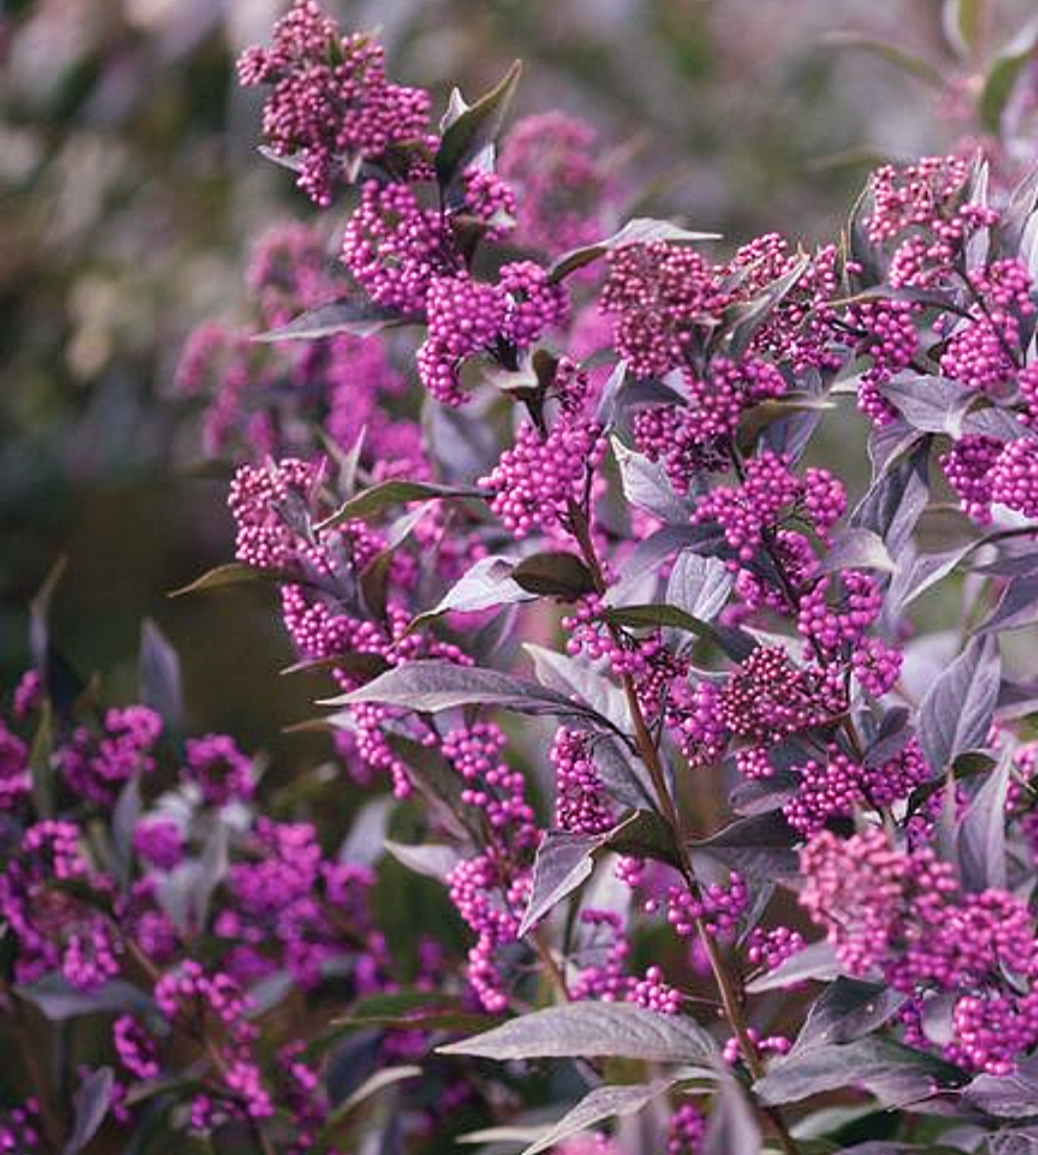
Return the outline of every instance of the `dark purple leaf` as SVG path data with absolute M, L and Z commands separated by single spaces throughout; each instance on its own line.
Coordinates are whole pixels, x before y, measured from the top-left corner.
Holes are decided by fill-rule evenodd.
M 809 980 L 829 981 L 838 977 L 842 969 L 830 944 L 824 940 L 809 945 L 788 958 L 776 968 L 751 980 L 746 988 L 750 994 L 785 988 Z
M 614 437 L 612 443 L 615 458 L 620 471 L 621 483 L 624 495 L 631 504 L 653 514 L 665 523 L 683 525 L 688 523 L 690 510 L 687 504 L 675 492 L 662 464 L 650 461 L 648 457 L 625 446 L 618 438 Z
M 446 498 L 485 498 L 485 494 L 480 490 L 471 487 L 445 486 L 429 483 L 403 480 L 392 480 L 373 486 L 347 501 L 332 514 L 313 527 L 317 531 L 333 527 L 351 519 L 370 520 L 393 506 L 410 502 Z
M 1013 579 L 1008 583 L 996 607 L 980 626 L 978 632 L 983 633 L 1011 630 L 1034 625 L 1038 620 L 1038 574 L 1029 574 Z
M 434 713 L 466 705 L 498 706 L 521 713 L 536 715 L 579 716 L 605 721 L 593 710 L 537 683 L 490 670 L 458 666 L 445 662 L 424 660 L 391 669 L 363 687 L 331 699 L 320 701 L 321 705 L 348 706 L 369 702 L 402 707 L 418 712 Z
M 764 879 L 792 876 L 798 872 L 798 856 L 794 847 L 799 837 L 789 825 L 781 809 L 768 812 L 735 821 L 708 839 L 693 844 L 693 849 L 705 852 L 735 869 L 752 877 Z
M 959 1085 L 963 1077 L 959 1069 L 933 1056 L 889 1040 L 867 1037 L 844 1045 L 821 1045 L 793 1052 L 771 1067 L 769 1073 L 755 1084 L 754 1089 L 764 1104 L 773 1105 L 794 1102 L 829 1091 L 863 1087 L 875 1096 L 883 1106 L 895 1107 L 931 1097 L 942 1087 Z
M 968 750 L 981 748 L 985 745 L 998 694 L 1000 679 L 1000 660 L 996 642 L 989 636 L 973 638 L 962 652 L 944 671 L 931 686 L 920 706 L 919 737 L 927 760 L 934 771 L 940 774 L 960 754 Z
M 503 1062 L 508 1060 L 557 1057 L 575 1058 L 609 1056 L 656 1062 L 668 1062 L 710 1065 L 716 1061 L 718 1053 L 713 1037 L 688 1016 L 667 1016 L 627 1003 L 577 1002 L 524 1014 L 484 1034 L 439 1048 L 441 1053 L 481 1057 Z
M 257 335 L 254 340 L 268 343 L 287 340 L 314 340 L 341 334 L 348 334 L 359 337 L 368 337 L 390 326 L 413 323 L 414 319 L 403 316 L 398 310 L 386 308 L 370 301 L 343 299 L 309 309 L 284 325 Z
M 674 606 L 702 622 L 712 622 L 724 607 L 734 582 L 734 576 L 724 563 L 714 557 L 705 556 L 691 550 L 684 550 L 675 559 L 667 585 L 666 602 Z
M 953 381 L 938 377 L 897 377 L 881 386 L 880 390 L 884 397 L 894 405 L 908 424 L 921 432 L 946 434 L 957 440 L 961 435 L 963 417 L 976 396 L 975 392 Z
M 980 892 L 990 888 L 1005 889 L 1007 884 L 1006 841 L 1006 806 L 1012 766 L 1012 751 L 1007 751 L 974 797 L 961 821 L 958 833 L 958 856 L 960 877 L 963 885 L 969 891 Z
M 795 1044 L 793 1054 L 818 1046 L 849 1043 L 872 1032 L 888 1021 L 905 1001 L 906 997 L 888 986 L 840 976 L 827 987 L 812 1006 Z
M 508 604 L 514 604 L 532 600 L 534 596 L 521 587 L 513 578 L 514 561 L 495 555 L 480 559 L 450 588 L 433 608 L 417 616 L 410 625 L 409 630 L 414 630 L 422 627 L 439 616 L 450 611 L 476 612 Z
M 149 996 L 130 983 L 120 979 L 113 980 L 94 990 L 83 991 L 71 986 L 61 975 L 52 972 L 34 983 L 15 987 L 17 995 L 36 1006 L 47 1020 L 58 1022 L 86 1014 L 110 1014 L 116 1012 L 132 1012 L 140 1014 L 152 1008 L 153 1004 Z
M 883 474 L 870 488 L 850 518 L 850 525 L 870 530 L 883 540 L 890 556 L 898 561 L 928 500 L 928 463 L 929 437 L 919 444 L 903 459 Z

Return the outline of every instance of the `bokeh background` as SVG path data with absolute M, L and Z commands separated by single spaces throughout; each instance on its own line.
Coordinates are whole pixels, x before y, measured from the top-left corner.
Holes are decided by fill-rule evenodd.
M 246 44 L 263 40 L 283 5 L 264 0 L 7 0 L 0 22 L 0 680 L 7 685 L 26 664 L 26 605 L 59 555 L 69 562 L 53 608 L 54 635 L 81 672 L 108 670 L 111 695 L 131 694 L 141 617 L 154 617 L 184 655 L 191 729 L 225 729 L 292 759 L 307 756 L 306 744 L 281 736 L 282 727 L 306 714 L 314 686 L 276 674 L 291 659 L 262 593 L 243 588 L 170 601 L 168 592 L 231 555 L 232 534 L 223 499 L 229 471 L 200 460 L 195 411 L 171 389 L 176 360 L 187 333 L 206 318 L 235 319 L 246 306 L 240 285 L 251 241 L 274 220 L 311 212 L 287 173 L 257 155 L 259 94 L 236 88 L 232 62 Z M 396 79 L 432 88 L 442 107 L 453 82 L 472 95 L 492 84 L 517 55 L 527 62 L 518 114 L 559 107 L 594 122 L 605 140 L 627 154 L 645 192 L 639 209 L 723 232 L 733 243 L 770 229 L 812 240 L 837 230 L 875 159 L 938 152 L 984 131 L 975 109 L 983 67 L 1034 8 L 1034 0 L 996 0 L 975 7 L 983 23 L 974 53 L 956 53 L 956 33 L 940 0 L 393 0 L 330 3 L 347 28 L 379 29 Z M 838 433 L 849 445 L 862 437 L 857 426 Z M 878 40 L 915 55 L 906 64 Z

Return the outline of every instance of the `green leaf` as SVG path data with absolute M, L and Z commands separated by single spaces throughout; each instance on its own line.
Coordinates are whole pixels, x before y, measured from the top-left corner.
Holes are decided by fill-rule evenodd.
M 523 1015 L 478 1036 L 439 1048 L 440 1053 L 481 1057 L 503 1062 L 507 1060 L 558 1057 L 594 1057 L 607 1056 L 657 1062 L 712 1064 L 718 1060 L 717 1046 L 711 1036 L 687 1016 L 666 1016 L 632 1004 L 581 1002 L 553 1007 Z
M 256 335 L 253 340 L 266 343 L 289 340 L 314 340 L 341 334 L 348 334 L 359 337 L 371 336 L 388 327 L 411 323 L 417 323 L 418 319 L 402 315 L 399 310 L 386 308 L 369 301 L 342 299 L 309 309 L 283 326 Z
M 517 59 L 503 79 L 491 90 L 471 105 L 461 110 L 462 101 L 459 93 L 454 107 L 455 115 L 449 119 L 435 157 L 435 169 L 441 190 L 449 190 L 466 166 L 476 159 L 483 149 L 495 142 L 502 128 L 521 75 L 522 65 Z
M 234 562 L 218 566 L 208 571 L 188 584 L 172 591 L 166 596 L 175 597 L 243 583 L 280 583 L 297 581 L 300 576 L 289 571 L 254 567 L 240 562 Z
M 921 80 L 925 83 L 939 90 L 944 90 L 945 80 L 941 71 L 923 58 L 894 43 L 852 31 L 837 31 L 827 34 L 823 39 L 825 43 L 834 47 L 855 49 L 872 53 L 879 56 L 900 70 Z
M 332 514 L 314 526 L 315 532 L 327 529 L 352 519 L 370 520 L 393 506 L 409 502 L 443 498 L 478 498 L 486 496 L 482 491 L 471 487 L 455 487 L 415 481 L 393 480 L 371 487 L 347 501 Z
M 561 257 L 549 268 L 548 282 L 556 283 L 580 268 L 586 266 L 607 253 L 629 245 L 659 243 L 688 244 L 700 241 L 722 239 L 718 233 L 691 231 L 671 222 L 649 218 L 635 218 L 625 224 L 617 233 L 594 244 L 573 250 Z
M 529 556 L 516 565 L 512 572 L 512 579 L 527 592 L 540 596 L 550 596 L 572 601 L 595 591 L 595 586 L 590 571 L 580 558 L 568 551 L 548 551 Z
M 1002 112 L 1023 69 L 1031 56 L 1038 41 L 1038 17 L 1029 22 L 997 56 L 987 74 L 978 102 L 978 109 L 981 121 L 988 131 L 997 134 L 1000 130 Z
M 983 0 L 945 0 L 942 9 L 942 24 L 946 38 L 953 49 L 963 60 L 968 59 L 976 53 L 979 48 L 983 22 L 982 9 Z
M 49 701 L 44 700 L 40 713 L 40 718 L 30 750 L 29 763 L 33 803 L 39 816 L 47 819 L 53 814 L 55 774 L 52 759 L 54 745 L 53 728 L 54 724 L 53 711 Z

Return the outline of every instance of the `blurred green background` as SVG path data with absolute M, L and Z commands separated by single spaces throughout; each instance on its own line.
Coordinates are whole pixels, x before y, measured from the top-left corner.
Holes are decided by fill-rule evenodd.
M 236 89 L 232 62 L 243 46 L 264 39 L 283 6 L 268 0 L 23 0 L 5 5 L 0 22 L 0 664 L 5 685 L 26 665 L 25 605 L 59 554 L 70 562 L 55 604 L 54 635 L 82 671 L 113 670 L 112 695 L 133 694 L 133 663 L 140 618 L 154 616 L 184 655 L 191 727 L 233 729 L 245 744 L 281 745 L 280 727 L 305 715 L 315 685 L 277 677 L 290 655 L 263 593 L 243 589 L 171 601 L 166 592 L 231 556 L 232 536 L 220 470 L 200 470 L 194 413 L 170 388 L 179 348 L 192 326 L 207 318 L 233 319 L 245 306 L 239 285 L 251 241 L 276 218 L 311 212 L 286 173 L 257 156 L 259 94 Z M 472 95 L 495 81 L 516 55 L 527 61 L 519 113 L 558 107 L 594 122 L 609 145 L 630 145 L 654 215 L 677 215 L 736 240 L 779 229 L 809 240 L 833 233 L 876 156 L 935 153 L 972 132 L 979 59 L 954 57 L 936 0 L 459 0 L 385 0 L 327 5 L 349 27 L 380 30 L 395 78 L 431 87 L 442 105 L 453 82 Z M 937 69 L 929 84 L 873 52 L 833 41 L 839 30 L 894 41 L 921 54 Z M 1034 7 L 1033 0 L 998 0 L 983 31 L 988 53 Z

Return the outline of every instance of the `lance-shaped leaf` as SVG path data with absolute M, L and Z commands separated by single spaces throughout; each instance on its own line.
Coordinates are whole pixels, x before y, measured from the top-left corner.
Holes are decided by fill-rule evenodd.
M 480 498 L 485 496 L 480 490 L 469 487 L 442 486 L 431 483 L 401 480 L 393 480 L 371 487 L 347 501 L 334 512 L 313 528 L 318 531 L 329 528 L 351 519 L 370 520 L 393 506 L 409 502 L 429 500 L 439 498 Z
M 580 558 L 568 551 L 548 551 L 529 556 L 516 565 L 512 574 L 513 580 L 524 590 L 534 595 L 557 597 L 569 601 L 574 601 L 587 594 L 594 592 L 595 586 L 588 568 Z
M 124 980 L 115 979 L 94 990 L 84 991 L 75 988 L 58 973 L 50 973 L 33 983 L 15 987 L 16 994 L 37 1007 L 44 1017 L 53 1022 L 59 1022 L 82 1015 L 121 1012 L 145 1013 L 153 1007 L 152 999 L 141 989 Z
M 434 713 L 466 705 L 496 706 L 531 715 L 581 716 L 599 720 L 607 726 L 606 720 L 588 707 L 537 683 L 490 670 L 459 666 L 444 662 L 425 660 L 391 669 L 363 687 L 336 697 L 319 701 L 321 705 L 349 706 L 365 703 L 376 703 L 402 707 L 418 712 Z
M 926 759 L 935 771 L 941 772 L 962 752 L 984 746 L 997 700 L 1000 680 L 1000 661 L 996 641 L 989 636 L 973 638 L 962 652 L 932 685 L 921 703 L 920 712 L 919 735 Z
M 753 338 L 762 325 L 766 323 L 771 314 L 796 284 L 810 265 L 810 258 L 803 253 L 786 272 L 769 284 L 765 290 L 751 300 L 734 306 L 724 317 L 725 326 L 729 331 L 729 353 L 735 359 L 741 358 L 748 349 Z
M 384 844 L 385 850 L 410 870 L 442 882 L 446 881 L 450 873 L 461 861 L 461 857 L 456 849 L 448 845 L 430 843 L 415 845 L 400 843 L 386 838 Z
M 977 394 L 954 381 L 938 377 L 915 376 L 911 377 L 897 377 L 881 386 L 880 390 L 884 397 L 896 407 L 909 425 L 922 432 L 947 434 L 953 438 L 961 437 L 963 418 Z
M 883 540 L 891 557 L 897 560 L 908 543 L 915 525 L 926 506 L 929 494 L 927 459 L 930 439 L 928 435 L 924 441 L 916 445 L 908 455 L 882 474 L 871 486 L 849 519 L 849 525 L 872 531 Z
M 964 1077 L 958 1068 L 933 1056 L 895 1042 L 874 1037 L 866 1037 L 844 1045 L 822 1045 L 791 1053 L 772 1067 L 768 1074 L 754 1085 L 755 1092 L 766 1105 L 774 1105 L 795 1102 L 823 1092 L 861 1086 L 876 1096 L 882 1105 L 894 1107 L 929 1098 L 942 1087 L 959 1085 Z
M 142 626 L 139 656 L 139 677 L 141 700 L 159 713 L 168 727 L 175 731 L 180 729 L 183 717 L 183 693 L 179 658 L 175 650 L 154 621 L 146 619 Z
M 596 853 L 615 845 L 629 845 L 631 839 L 646 831 L 642 813 L 634 813 L 613 828 L 597 834 L 582 834 L 559 830 L 548 830 L 538 849 L 534 863 L 531 895 L 518 932 L 521 938 L 557 905 L 582 885 L 592 873 Z
M 583 661 L 552 649 L 528 643 L 523 647 L 533 661 L 535 676 L 541 685 L 569 698 L 575 694 L 602 717 L 608 719 L 616 730 L 623 732 L 629 725 L 628 705 L 622 690 L 606 676 L 592 669 Z
M 809 980 L 829 981 L 839 976 L 842 969 L 830 944 L 824 940 L 809 945 L 786 959 L 776 968 L 756 977 L 746 984 L 746 990 L 750 993 L 758 993 L 785 988 Z
M 570 1137 L 592 1129 L 597 1124 L 614 1117 L 622 1117 L 637 1113 L 655 1099 L 667 1092 L 674 1084 L 674 1079 L 660 1079 L 647 1084 L 609 1085 L 594 1088 L 543 1135 L 524 1149 L 521 1155 L 535 1155 L 561 1144 Z
M 464 102 L 458 96 L 453 112 L 448 118 L 435 159 L 437 179 L 442 189 L 449 190 L 461 172 L 489 146 L 493 145 L 499 135 L 521 75 L 522 66 L 520 61 L 515 61 L 505 76 L 495 87 L 469 106 L 462 108 Z
M 998 604 L 980 626 L 978 632 L 987 633 L 1010 630 L 1034 625 L 1038 620 L 1038 572 L 1015 578 L 1008 583 Z
M 614 1057 L 652 1061 L 711 1065 L 717 1060 L 718 1052 L 715 1042 L 705 1030 L 687 1016 L 667 1016 L 627 1003 L 578 1002 L 549 1008 L 521 1016 L 480 1035 L 439 1048 L 441 1053 L 468 1055 L 502 1061 L 539 1058 Z
M 757 647 L 757 643 L 751 635 L 737 628 L 714 626 L 698 619 L 675 606 L 655 603 L 644 605 L 607 608 L 602 613 L 603 618 L 610 623 L 628 628 L 672 628 L 689 632 L 712 642 L 735 661 L 744 661 Z
M 686 504 L 675 492 L 661 463 L 650 461 L 648 457 L 625 446 L 617 437 L 612 438 L 613 451 L 620 471 L 622 489 L 625 497 L 630 503 L 653 514 L 665 523 L 687 524 L 689 518 L 689 510 Z
M 87 1147 L 100 1128 L 111 1107 L 111 1096 L 114 1080 L 112 1068 L 104 1067 L 90 1073 L 82 1082 L 73 1096 L 74 1120 L 73 1129 L 61 1155 L 77 1155 Z
M 799 836 L 790 826 L 781 810 L 772 811 L 737 820 L 709 838 L 693 844 L 693 849 L 704 852 L 747 875 L 763 879 L 792 876 L 798 872 L 798 855 L 794 848 Z
M 694 551 L 686 550 L 679 554 L 672 568 L 667 587 L 666 601 L 701 621 L 712 622 L 724 606 L 734 583 L 734 576 L 724 563 L 714 557 L 703 556 Z
M 628 245 L 658 243 L 687 244 L 705 240 L 720 240 L 720 234 L 687 230 L 671 222 L 649 218 L 635 218 L 625 224 L 619 232 L 594 244 L 570 251 L 558 259 L 549 269 L 549 281 L 558 282 L 573 272 L 591 263 L 607 253 Z
M 794 1050 L 800 1052 L 814 1047 L 848 1043 L 871 1033 L 891 1018 L 905 1001 L 905 996 L 887 986 L 841 976 L 826 988 L 813 1005 L 794 1045 Z
M 964 888 L 979 893 L 989 888 L 1005 889 L 1007 885 L 1006 840 L 1006 805 L 1014 753 L 1007 749 L 974 798 L 962 819 L 958 832 L 958 855 L 960 875 Z
M 417 616 L 409 626 L 409 632 L 420 628 L 436 618 L 451 611 L 474 612 L 532 600 L 535 595 L 530 593 L 514 580 L 513 573 L 515 565 L 513 561 L 498 555 L 481 558 L 448 590 L 433 608 Z
M 1031 57 L 1038 42 L 1038 16 L 1026 24 L 1007 46 L 999 53 L 985 78 L 978 106 L 981 119 L 987 131 L 998 134 L 1002 113 L 1013 89 L 1022 71 Z
M 267 343 L 289 340 L 314 340 L 341 334 L 348 334 L 362 338 L 370 336 L 390 326 L 416 322 L 417 318 L 406 317 L 397 310 L 384 307 L 370 301 L 343 299 L 309 309 L 284 325 L 254 336 L 254 340 Z
M 872 569 L 892 574 L 896 567 L 882 539 L 871 530 L 861 527 L 851 527 L 837 534 L 820 564 L 820 571 L 829 573 L 851 568 Z
M 228 586 L 246 583 L 272 583 L 298 582 L 300 574 L 285 570 L 261 568 L 235 562 L 221 565 L 210 570 L 186 585 L 173 590 L 167 595 L 171 598 Z
M 702 1155 L 758 1155 L 761 1151 L 761 1133 L 743 1087 L 727 1073 L 714 1098 L 702 1147 Z

